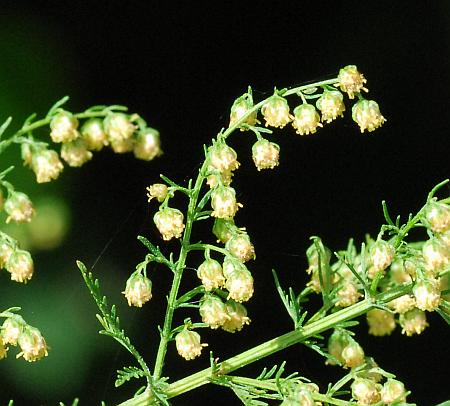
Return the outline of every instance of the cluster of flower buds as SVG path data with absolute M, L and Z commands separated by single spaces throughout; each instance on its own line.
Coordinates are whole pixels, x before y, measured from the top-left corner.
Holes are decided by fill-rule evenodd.
M 63 166 L 60 157 L 71 167 L 80 167 L 92 158 L 92 151 L 98 151 L 108 144 L 117 153 L 133 152 L 136 158 L 144 160 L 151 160 L 161 154 L 160 138 L 157 130 L 144 126 L 140 129 L 134 122 L 141 119 L 136 115 L 128 115 L 122 112 L 109 111 L 104 118 L 94 117 L 88 119 L 79 127 L 79 121 L 77 116 L 66 110 L 60 109 L 52 117 L 50 123 L 50 137 L 52 142 L 61 144 L 60 155 L 54 150 L 48 148 L 46 143 L 37 142 L 30 138 L 22 143 L 22 158 L 25 165 L 30 167 L 35 174 L 38 183 L 44 183 L 56 179 L 63 170 Z M 105 113 L 98 112 L 99 117 Z
M 378 404 L 386 405 L 403 404 L 406 400 L 407 392 L 403 383 L 395 379 L 389 378 L 386 381 L 383 385 L 372 379 L 361 377 L 356 377 L 351 386 L 353 399 L 356 400 L 357 404 L 366 405 L 371 405 Z
M 316 105 L 307 102 L 309 93 L 297 92 L 302 98 L 302 103 L 294 108 L 291 114 L 288 102 L 282 95 L 286 92 L 275 90 L 274 94 L 265 101 L 261 107 L 261 113 L 265 121 L 266 126 L 282 128 L 291 122 L 297 133 L 301 135 L 314 134 L 318 128 L 323 126 L 324 122 L 329 123 L 342 116 L 345 110 L 343 94 L 334 88 L 339 87 L 341 91 L 347 93 L 349 98 L 354 99 L 356 95 L 359 100 L 352 106 L 352 118 L 359 125 L 361 132 L 374 130 L 382 125 L 386 121 L 380 112 L 378 105 L 375 101 L 363 99 L 362 92 L 368 91 L 364 86 L 366 80 L 354 65 L 348 65 L 340 70 L 334 87 L 327 85 L 322 86 L 323 93 L 317 94 L 317 89 L 313 89 L 313 97 L 317 99 Z M 237 99 L 231 108 L 230 119 L 230 127 L 240 123 L 240 129 L 244 130 L 256 124 L 258 110 L 253 104 L 253 99 L 250 91 Z
M 13 346 L 19 345 L 21 351 L 17 354 L 16 358 L 23 357 L 26 361 L 31 362 L 36 361 L 48 355 L 48 348 L 45 340 L 38 329 L 27 324 L 21 317 L 16 315 L 5 319 L 5 320 L 0 328 L 0 359 L 5 358 L 10 345 Z
M 19 248 L 18 242 L 7 235 L 0 232 L 0 269 L 3 268 L 11 274 L 11 280 L 23 283 L 27 283 L 27 281 L 31 279 L 34 271 L 34 265 L 30 253 Z

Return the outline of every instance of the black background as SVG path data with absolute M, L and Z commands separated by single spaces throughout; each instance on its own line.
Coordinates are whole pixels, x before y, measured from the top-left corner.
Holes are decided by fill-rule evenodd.
M 346 64 L 356 64 L 368 80 L 369 96 L 378 102 L 387 122 L 379 131 L 361 135 L 348 110 L 345 118 L 326 126 L 312 137 L 300 137 L 289 129 L 274 132 L 273 138 L 281 147 L 281 165 L 274 171 L 258 173 L 252 166 L 250 148 L 255 139 L 246 133 L 236 133 L 231 142 L 243 164 L 233 182 L 243 206 L 235 221 L 246 227 L 256 246 L 257 260 L 249 265 L 255 278 L 255 297 L 247 304 L 252 324 L 239 334 L 207 333 L 211 351 L 223 359 L 286 331 L 291 327 L 272 283 L 271 268 L 277 269 L 282 284 L 299 289 L 306 283 L 304 254 L 311 235 L 319 235 L 332 250 L 344 248 L 350 236 L 360 243 L 367 232 L 375 236 L 383 220 L 380 202 L 385 198 L 393 213 L 405 216 L 421 207 L 430 188 L 449 176 L 450 8 L 447 2 L 396 1 L 364 2 L 353 1 L 193 2 L 134 1 L 46 2 L 6 4 L 1 12 L 3 21 L 14 21 L 19 27 L 14 45 L 20 55 L 20 43 L 33 40 L 27 36 L 47 30 L 42 40 L 61 50 L 57 58 L 43 44 L 22 69 L 32 73 L 35 60 L 55 58 L 46 72 L 55 85 L 47 100 L 40 97 L 40 84 L 31 81 L 23 86 L 23 102 L 30 111 L 41 109 L 68 92 L 72 97 L 70 106 L 75 112 L 93 104 L 125 104 L 160 130 L 165 154 L 155 162 L 146 163 L 105 151 L 70 177 L 70 188 L 65 190 L 74 211 L 73 233 L 65 248 L 66 262 L 80 257 L 90 266 L 108 241 L 112 241 L 98 263 L 99 277 L 123 281 L 146 252 L 134 238 L 140 233 L 161 244 L 150 218 L 156 206 L 146 204 L 145 187 L 157 180 L 160 172 L 181 183 L 194 176 L 203 156 L 202 145 L 228 124 L 229 106 L 251 84 L 257 99 L 269 96 L 273 89 L 330 77 Z M 413 392 L 410 399 L 420 405 L 432 405 L 449 398 L 447 367 L 449 361 L 448 330 L 441 318 L 430 316 L 431 326 L 422 336 L 406 338 L 397 331 L 388 338 L 367 337 L 364 324 L 357 330 L 360 343 L 385 369 L 397 375 Z M 132 363 L 128 356 L 111 345 L 93 361 L 84 385 L 66 396 L 65 401 L 79 395 L 83 404 L 98 404 L 102 398 L 111 405 L 130 396 L 133 385 L 115 390 L 112 370 Z M 157 269 L 153 275 L 154 299 L 142 310 L 123 322 L 145 356 L 150 360 L 156 348 L 155 324 L 160 323 L 170 276 Z M 324 388 L 343 374 L 337 368 L 325 367 L 321 358 L 299 346 L 244 371 L 253 377 L 264 367 L 286 358 L 289 372 L 296 370 Z M 207 387 L 174 399 L 173 404 L 240 404 L 226 388 Z M 200 361 L 181 362 L 170 347 L 166 374 L 175 380 L 208 365 L 206 354 Z M 6 385 L 0 399 L 16 398 L 18 404 L 56 404 L 56 399 L 27 397 L 18 387 Z M 78 301 L 90 301 L 79 278 L 74 278 Z M 123 271 L 120 275 L 101 270 L 106 257 Z M 14 84 L 12 77 L 2 77 L 4 91 Z M 109 339 L 95 336 L 84 337 L 102 345 Z M 86 317 L 94 318 L 92 307 Z

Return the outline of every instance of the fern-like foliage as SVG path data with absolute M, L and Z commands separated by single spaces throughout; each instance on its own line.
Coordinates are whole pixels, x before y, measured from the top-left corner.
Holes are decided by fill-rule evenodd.
M 117 378 L 115 382 L 115 386 L 118 387 L 122 385 L 126 382 L 134 378 L 138 378 L 145 377 L 145 373 L 142 369 L 135 367 L 131 366 L 129 367 L 124 367 L 123 370 L 118 370 L 117 373 Z

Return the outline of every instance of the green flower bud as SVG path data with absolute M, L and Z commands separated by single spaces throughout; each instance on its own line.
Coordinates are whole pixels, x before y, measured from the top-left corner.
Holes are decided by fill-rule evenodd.
M 380 112 L 378 104 L 372 100 L 359 100 L 352 108 L 352 117 L 354 121 L 358 124 L 362 133 L 366 130 L 371 132 L 383 125 L 386 120 Z
M 429 276 L 433 277 L 437 275 L 449 262 L 450 258 L 450 249 L 445 246 L 439 239 L 435 238 L 431 238 L 423 244 L 422 249 L 422 255 L 425 262 L 425 268 Z
M 162 154 L 160 142 L 160 137 L 159 133 L 156 129 L 150 128 L 146 128 L 145 130 L 141 131 L 137 134 L 133 149 L 135 157 L 142 160 L 149 161 Z
M 417 308 L 424 311 L 434 311 L 439 307 L 441 296 L 439 284 L 439 281 L 435 279 L 430 279 L 426 280 L 421 280 L 417 282 L 413 288 L 413 292 L 415 299 Z
M 150 279 L 143 275 L 139 273 L 130 276 L 126 283 L 126 287 L 124 292 L 122 292 L 125 296 L 127 300 L 129 306 L 133 306 L 140 307 L 147 302 L 152 298 L 152 284 Z
M 341 354 L 344 361 L 345 366 L 352 368 L 357 367 L 365 363 L 364 357 L 365 355 L 361 346 L 353 339 L 349 336 L 349 341 L 347 345 L 343 349 Z
M 131 152 L 134 150 L 135 139 L 132 137 L 124 139 L 110 139 L 110 146 L 112 150 L 116 153 L 121 154 Z
M 9 195 L 5 202 L 4 207 L 5 212 L 8 214 L 6 221 L 8 223 L 12 220 L 19 223 L 29 222 L 33 216 L 35 212 L 32 204 L 30 200 L 27 195 L 21 192 L 13 191 Z
M 19 323 L 16 319 L 12 318 L 6 318 L 1 327 L 1 332 L 0 336 L 2 337 L 4 345 L 8 345 L 9 344 L 14 346 L 17 345 L 19 337 L 23 330 L 23 324 Z
M 339 363 L 344 365 L 345 361 L 343 357 L 342 358 L 342 353 L 343 349 L 347 346 L 349 342 L 349 338 L 348 334 L 336 328 L 331 335 L 328 341 L 328 353 L 335 358 L 336 358 L 337 362 L 331 359 L 327 359 L 326 363 L 331 365 L 335 365 Z
M 230 117 L 230 122 L 229 126 L 231 127 L 253 108 L 253 102 L 251 94 L 247 93 L 235 100 L 231 108 Z M 257 111 L 249 115 L 241 124 L 255 125 L 258 123 L 257 116 Z M 247 130 L 244 127 L 240 127 L 241 131 Z
M 61 149 L 61 157 L 66 161 L 69 166 L 74 167 L 79 167 L 91 159 L 93 155 L 87 148 L 85 141 L 81 137 L 75 140 L 70 142 L 63 142 Z
M 201 355 L 202 348 L 208 345 L 206 344 L 201 344 L 201 340 L 200 336 L 197 332 L 189 330 L 185 328 L 181 332 L 176 335 L 175 340 L 178 354 L 187 360 L 191 360 Z
M 233 235 L 239 232 L 239 230 L 232 219 L 228 219 L 216 218 L 214 222 L 213 228 L 212 230 L 213 234 L 218 238 L 218 242 L 226 243 Z
M 78 120 L 70 112 L 62 111 L 53 117 L 50 124 L 51 131 L 50 136 L 53 142 L 57 143 L 66 142 L 70 142 L 74 140 L 80 136 L 77 130 L 78 126 Z
M 379 309 L 373 309 L 368 312 L 366 316 L 369 327 L 369 334 L 376 336 L 381 336 L 390 335 L 396 327 L 395 319 L 393 314 L 387 311 Z
M 248 270 L 242 269 L 238 269 L 231 273 L 226 276 L 226 280 L 225 287 L 229 292 L 228 299 L 230 298 L 238 302 L 245 302 L 249 300 L 252 296 L 254 292 L 253 282 L 253 278 L 251 274 Z M 224 272 L 225 274 L 225 267 Z
M 168 207 L 162 208 L 160 207 L 159 211 L 155 214 L 153 219 L 155 224 L 162 236 L 164 240 L 168 241 L 173 238 L 180 238 L 183 232 L 185 226 L 183 223 L 184 216 L 183 216 L 182 212 L 177 209 L 172 208 Z
M 262 113 L 266 122 L 265 126 L 271 126 L 275 127 L 282 128 L 292 120 L 292 116 L 289 114 L 290 109 L 286 99 L 282 97 L 275 93 L 275 94 L 268 98 L 264 104 L 261 109 L 261 113 Z
M 81 134 L 86 144 L 87 149 L 97 151 L 101 150 L 104 146 L 108 144 L 107 134 L 106 133 L 103 126 L 103 120 L 96 118 L 91 118 L 85 122 L 81 129 Z
M 441 233 L 446 231 L 450 229 L 450 207 L 446 204 L 437 202 L 434 200 L 430 200 L 426 205 L 423 213 L 422 222 L 431 230 L 436 233 Z
M 404 384 L 400 381 L 393 379 L 389 378 L 384 384 L 381 390 L 381 401 L 385 404 L 392 404 L 395 402 L 406 402 L 406 390 Z
M 368 277 L 372 279 L 375 277 L 378 272 L 384 272 L 386 269 L 392 262 L 394 258 L 395 254 L 395 250 L 393 246 L 389 243 L 383 240 L 378 240 L 370 247 L 369 254 L 369 262 Z
M 168 193 L 168 187 L 164 184 L 156 183 L 147 188 L 148 194 L 147 192 L 148 202 L 150 202 L 154 197 L 160 203 L 164 201 Z
M 364 86 L 366 80 L 362 74 L 358 71 L 356 65 L 349 65 L 339 70 L 338 78 L 338 85 L 342 91 L 348 93 L 349 98 L 353 99 L 355 95 L 363 91 L 367 92 L 368 91 Z
M 14 247 L 11 243 L 11 242 L 5 239 L 0 237 L 0 268 L 4 268 L 7 263 L 11 255 L 14 251 Z
M 292 124 L 298 134 L 302 135 L 313 134 L 316 132 L 318 127 L 324 127 L 320 122 L 320 117 L 314 106 L 310 104 L 303 104 L 298 106 L 294 110 L 294 118 Z

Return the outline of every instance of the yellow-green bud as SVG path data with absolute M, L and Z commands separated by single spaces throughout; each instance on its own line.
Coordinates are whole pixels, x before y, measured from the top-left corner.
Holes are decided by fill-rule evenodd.
M 381 397 L 380 393 L 381 385 L 376 383 L 369 379 L 356 377 L 351 386 L 353 398 L 361 405 L 370 405 L 379 402 Z
M 213 234 L 218 238 L 218 242 L 226 243 L 233 235 L 239 232 L 238 227 L 234 223 L 232 219 L 228 219 L 216 218 L 214 222 L 213 228 L 212 230 Z
M 395 402 L 406 402 L 406 390 L 404 384 L 400 381 L 393 379 L 389 378 L 384 384 L 381 390 L 381 401 L 385 404 L 392 404 Z
M 237 258 L 242 262 L 246 262 L 252 259 L 255 259 L 255 252 L 254 247 L 249 238 L 248 234 L 243 232 L 239 232 L 241 233 L 234 234 L 226 243 L 225 247 L 231 254 Z
M 211 329 L 216 329 L 222 326 L 226 321 L 232 319 L 227 313 L 225 305 L 219 297 L 207 293 L 204 297 L 201 303 L 199 310 L 203 322 L 209 325 Z
M 41 149 L 32 154 L 31 168 L 35 172 L 36 178 L 37 183 L 42 183 L 49 182 L 53 179 L 57 179 L 59 175 L 63 169 L 63 164 L 62 164 L 56 151 L 44 149 Z
M 376 336 L 381 336 L 390 335 L 396 327 L 395 319 L 393 314 L 387 311 L 379 309 L 373 309 L 368 312 L 366 316 L 369 327 L 369 334 Z
M 220 142 L 220 141 L 213 144 L 209 149 L 209 157 L 211 165 L 213 168 L 222 173 L 225 172 L 229 172 L 237 169 L 240 165 L 237 159 L 237 154 L 235 150 L 227 145 L 225 142 Z
M 357 101 L 352 108 L 352 117 L 355 122 L 359 125 L 361 133 L 367 130 L 371 132 L 383 125 L 386 120 L 380 112 L 378 104 L 372 100 L 364 100 Z
M 336 365 L 337 363 L 344 364 L 345 362 L 344 358 L 342 357 L 342 353 L 343 349 L 347 346 L 349 342 L 349 338 L 347 334 L 341 331 L 342 330 L 335 329 L 331 335 L 328 341 L 328 353 L 335 358 L 336 358 L 337 362 L 331 359 L 327 359 L 326 363 L 332 365 Z
M 103 124 L 107 135 L 110 142 L 115 141 L 122 141 L 131 138 L 131 137 L 136 129 L 136 126 L 132 123 L 127 115 L 123 113 L 110 113 L 104 120 Z
M 21 355 L 27 362 L 33 362 L 39 360 L 44 357 L 48 355 L 48 348 L 45 340 L 38 329 L 30 326 L 26 326 L 24 330 L 20 335 L 18 341 L 21 351 L 17 356 L 18 359 Z
M 250 319 L 247 315 L 247 311 L 245 307 L 241 304 L 233 300 L 228 300 L 225 304 L 226 312 L 229 317 L 221 326 L 223 330 L 233 333 L 242 330 L 243 326 L 250 323 Z
M 134 151 L 134 147 L 135 139 L 132 137 L 125 139 L 111 139 L 110 142 L 110 146 L 111 148 L 115 153 L 122 154 Z
M 336 294 L 337 302 L 336 300 L 336 305 L 342 307 L 347 307 L 352 305 L 356 303 L 359 299 L 359 298 L 363 296 L 359 289 L 357 282 L 351 279 L 344 279 L 339 289 Z
M 289 106 L 286 99 L 276 94 L 270 96 L 264 104 L 261 109 L 261 113 L 262 113 L 266 122 L 265 126 L 271 126 L 275 127 L 282 128 L 292 120 L 292 117 L 289 112 L 290 111 Z
M 417 308 L 415 308 L 405 313 L 400 315 L 399 319 L 399 323 L 402 328 L 402 334 L 406 334 L 407 336 L 411 336 L 415 334 L 421 334 L 425 329 L 428 325 L 426 318 L 425 312 Z
M 0 237 L 0 268 L 4 268 L 6 264 L 11 255 L 14 251 L 14 248 L 12 244 L 8 241 L 7 240 Z
M 66 161 L 69 166 L 74 167 L 79 167 L 91 159 L 93 155 L 87 148 L 85 141 L 81 137 L 75 140 L 70 142 L 63 142 L 61 149 L 61 157 Z
M 84 140 L 88 149 L 97 151 L 101 150 L 104 146 L 108 144 L 108 140 L 107 135 L 104 129 L 102 120 L 98 118 L 91 118 L 85 122 L 81 129 L 81 133 Z
M 168 187 L 164 184 L 157 183 L 147 187 L 148 194 L 147 192 L 148 202 L 150 202 L 154 197 L 160 203 L 164 201 L 168 193 Z
M 6 221 L 8 224 L 12 219 L 12 221 L 20 223 L 32 221 L 31 220 L 35 212 L 32 204 L 30 200 L 27 195 L 21 192 L 13 191 L 9 195 L 5 202 L 4 207 L 5 212 L 8 214 Z
M 151 128 L 147 128 L 138 133 L 135 140 L 133 150 L 135 157 L 142 160 L 149 161 L 162 154 L 159 132 L 155 129 Z
M 343 94 L 336 90 L 333 91 L 325 90 L 320 98 L 316 101 L 316 106 L 321 112 L 322 118 L 322 122 L 326 122 L 329 123 L 336 119 L 338 116 L 342 117 L 345 110 L 345 106 L 343 100 Z
M 415 298 L 411 296 L 406 294 L 399 297 L 399 298 L 395 299 L 388 303 L 388 306 L 397 313 L 401 314 L 405 313 L 414 308 L 415 308 Z
M 34 266 L 33 261 L 29 252 L 20 249 L 16 249 L 9 257 L 5 267 L 7 271 L 11 273 L 11 280 L 16 281 L 22 283 L 27 283 L 27 281 L 31 279 L 34 271 Z
M 175 340 L 178 354 L 187 360 L 191 360 L 201 355 L 202 348 L 208 345 L 206 344 L 201 344 L 201 337 L 197 332 L 189 330 L 185 328 L 181 332 L 176 335 Z
M 147 302 L 152 298 L 152 285 L 151 280 L 142 274 L 138 273 L 139 274 L 134 274 L 128 279 L 126 283 L 126 287 L 124 292 L 122 292 L 125 296 L 127 300 L 129 306 L 133 306 L 140 307 Z
M 233 173 L 231 170 L 220 172 L 216 170 L 215 170 L 213 166 L 209 166 L 209 171 L 210 171 L 214 172 L 207 176 L 207 182 L 206 182 L 211 189 L 215 188 L 220 185 L 228 186 L 231 184 Z
M 74 140 L 79 137 L 79 132 L 77 131 L 78 125 L 78 120 L 69 112 L 65 111 L 61 111 L 53 117 L 50 123 L 51 131 L 50 136 L 53 142 L 58 143 L 65 142 L 69 142 Z
M 2 337 L 4 345 L 13 345 L 13 346 L 17 345 L 19 337 L 23 330 L 23 325 L 13 318 L 6 318 L 1 327 L 1 332 L 0 336 Z
M 430 277 L 431 276 L 436 276 L 440 270 L 441 270 L 449 263 L 450 257 L 450 249 L 445 246 L 439 239 L 435 238 L 431 238 L 423 244 L 422 249 L 422 255 L 425 262 L 425 267 Z
M 238 209 L 242 205 L 236 202 L 236 195 L 235 191 L 232 187 L 224 186 L 219 185 L 211 191 L 211 205 L 213 209 L 212 216 L 225 219 L 230 219 L 234 217 Z
M 391 281 L 396 284 L 400 285 L 405 284 L 412 282 L 411 274 L 407 271 L 412 271 L 413 261 L 409 259 L 404 260 L 402 259 L 397 259 L 391 263 L 389 271 L 389 276 Z M 414 277 L 415 275 L 415 268 L 414 270 Z
M 427 280 L 422 280 L 417 282 L 413 288 L 413 292 L 415 299 L 417 308 L 424 311 L 434 311 L 439 307 L 441 296 L 439 284 L 439 281 L 434 279 Z
M 198 267 L 197 274 L 198 278 L 202 280 L 202 284 L 207 292 L 225 285 L 225 278 L 222 271 L 222 267 L 219 262 L 213 259 L 207 259 Z
M 294 118 L 292 124 L 298 134 L 302 135 L 309 134 L 314 134 L 317 130 L 318 127 L 324 127 L 320 122 L 320 117 L 317 111 L 313 105 L 309 104 L 301 104 L 294 109 Z
M 273 169 L 274 167 L 279 165 L 279 155 L 280 147 L 276 144 L 265 139 L 261 139 L 256 142 L 252 147 L 252 157 L 255 165 L 258 171 L 265 169 Z
M 155 224 L 162 236 L 164 240 L 168 241 L 173 238 L 180 238 L 183 232 L 185 226 L 183 223 L 184 216 L 183 216 L 182 212 L 177 209 L 172 208 L 168 207 L 162 208 L 160 207 L 159 211 L 155 214 L 153 219 Z
M 339 70 L 338 79 L 339 82 L 337 86 L 339 86 L 341 90 L 347 93 L 350 99 L 353 99 L 355 95 L 363 91 L 367 92 L 368 91 L 364 86 L 366 80 L 362 74 L 358 71 L 356 65 L 349 65 Z

